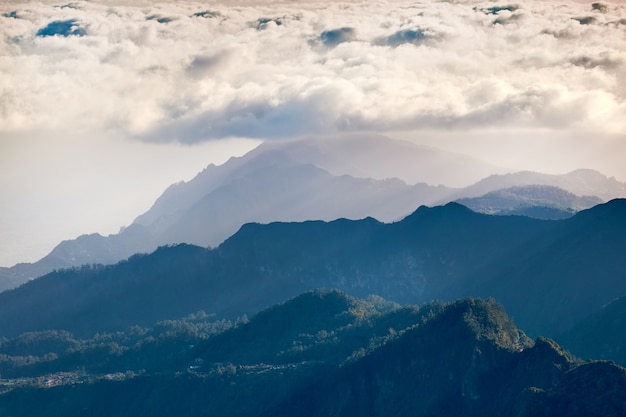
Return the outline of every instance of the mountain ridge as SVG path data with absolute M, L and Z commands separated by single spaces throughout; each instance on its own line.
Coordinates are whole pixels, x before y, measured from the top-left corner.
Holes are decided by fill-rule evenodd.
M 302 223 L 247 224 L 217 248 L 209 249 L 188 245 L 163 247 L 149 255 L 138 255 L 116 265 L 87 267 L 58 271 L 0 295 L 0 336 L 15 336 L 26 331 L 67 330 L 85 337 L 98 322 L 102 331 L 117 331 L 133 325 L 147 326 L 170 317 L 182 317 L 202 309 L 230 319 L 252 313 L 313 288 L 338 288 L 360 298 L 375 294 L 402 304 L 418 304 L 434 299 L 451 300 L 463 297 L 494 297 L 505 306 L 512 318 L 533 336 L 542 335 L 556 338 L 615 298 L 626 294 L 625 271 L 620 255 L 626 239 L 626 200 L 614 200 L 581 212 L 567 220 L 540 220 L 517 216 L 493 216 L 476 213 L 457 203 L 431 208 L 423 206 L 400 222 L 386 224 L 371 218 L 361 220 L 309 221 Z
M 93 263 L 115 263 L 136 253 L 148 253 L 163 245 L 183 243 L 214 247 L 220 244 L 247 222 L 300 221 L 312 219 L 331 220 L 342 217 L 354 219 L 370 216 L 386 222 L 394 222 L 409 214 L 419 205 L 444 204 L 455 199 L 474 196 L 478 193 L 517 184 L 536 183 L 559 184 L 575 194 L 582 195 L 580 191 L 596 190 L 604 196 L 626 196 L 626 185 L 590 170 L 581 170 L 560 176 L 526 172 L 522 173 L 490 176 L 465 189 L 428 185 L 425 180 L 442 183 L 430 176 L 440 173 L 462 177 L 466 180 L 499 171 L 494 167 L 488 167 L 474 160 L 404 141 L 374 136 L 347 136 L 342 138 L 310 139 L 282 142 L 266 142 L 242 157 L 232 158 L 221 166 L 210 165 L 189 181 L 176 183 L 167 188 L 148 211 L 138 216 L 132 224 L 109 236 L 83 235 L 73 240 L 63 241 L 45 257 L 32 264 L 20 264 L 10 268 L 0 268 L 0 290 L 11 288 L 55 269 Z M 513 214 L 526 214 L 537 217 L 564 216 L 564 212 L 533 207 Z M 381 163 L 383 155 L 394 164 Z
M 540 185 L 552 185 L 579 196 L 597 196 L 605 202 L 613 199 L 626 197 L 626 183 L 620 182 L 613 177 L 608 177 L 595 170 L 589 169 L 578 169 L 561 175 L 553 174 L 547 174 L 531 171 L 520 171 L 511 173 L 491 175 L 464 189 L 451 197 L 453 199 L 478 197 L 493 191 L 517 186 Z
M 509 215 L 525 215 L 532 217 L 550 219 L 561 219 L 570 217 L 577 212 L 594 206 L 603 202 L 599 197 L 591 196 L 578 196 L 555 186 L 541 185 L 527 185 L 507 188 L 489 192 L 481 197 L 469 198 L 462 198 L 455 201 L 479 212 L 488 214 Z

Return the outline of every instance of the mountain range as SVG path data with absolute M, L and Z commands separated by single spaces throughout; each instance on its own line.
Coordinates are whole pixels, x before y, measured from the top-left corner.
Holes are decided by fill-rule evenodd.
M 78 341 L 69 334 L 33 334 L 20 340 L 23 352 L 35 346 L 51 348 L 34 365 L 22 364 L 8 370 L 14 379 L 0 381 L 0 414 L 38 416 L 190 416 L 373 416 L 507 416 L 522 417 L 555 415 L 582 416 L 618 416 L 626 413 L 626 369 L 609 362 L 576 360 L 552 340 L 541 337 L 532 340 L 518 329 L 499 304 L 492 300 L 464 299 L 449 303 L 434 302 L 423 305 L 402 307 L 379 298 L 357 299 L 339 291 L 310 291 L 261 311 L 250 319 L 220 329 L 209 326 L 210 318 L 198 316 L 182 321 L 162 323 L 151 329 L 129 329 L 125 332 Z M 0 342 L 0 352 L 8 352 L 17 340 Z
M 562 218 L 573 214 L 580 209 L 617 197 L 626 197 L 626 185 L 592 170 L 581 170 L 562 175 L 549 175 L 529 172 L 489 175 L 504 170 L 464 156 L 416 145 L 408 142 L 372 136 L 345 136 L 347 137 L 264 143 L 243 157 L 233 158 L 221 166 L 210 165 L 191 180 L 171 185 L 147 212 L 137 217 L 133 223 L 116 234 L 105 236 L 90 234 L 62 242 L 40 261 L 0 269 L 0 290 L 12 288 L 54 270 L 87 264 L 112 264 L 137 253 L 150 253 L 161 245 L 185 243 L 214 248 L 236 232 L 242 225 L 250 222 L 265 223 L 277 221 L 333 220 L 339 218 L 358 219 L 372 217 L 384 222 L 398 221 L 421 205 L 443 204 L 464 198 L 463 202 L 478 211 L 500 214 L 523 214 L 535 217 Z M 494 196 L 488 195 L 479 200 L 468 200 L 499 190 L 498 204 L 484 204 L 487 200 L 493 202 Z M 450 184 L 460 185 L 460 179 L 479 182 L 464 188 L 450 188 Z M 537 188 L 539 184 L 562 189 Z
M 420 304 L 434 299 L 453 300 L 462 297 L 493 297 L 503 304 L 516 323 L 533 336 L 542 335 L 559 339 L 615 298 L 626 295 L 626 271 L 622 258 L 626 240 L 626 200 L 617 199 L 580 212 L 566 220 L 550 221 L 518 216 L 495 216 L 476 213 L 456 203 L 430 208 L 423 206 L 401 221 L 388 224 L 369 218 L 361 220 L 311 221 L 295 223 L 247 224 L 215 250 L 188 245 L 162 247 L 150 255 L 137 255 L 112 266 L 91 266 L 57 271 L 12 290 L 0 293 L 0 336 L 13 337 L 25 332 L 52 330 L 67 330 L 81 337 L 93 336 L 94 332 L 115 332 L 134 325 L 150 326 L 161 320 L 181 317 L 202 310 L 226 319 L 250 314 L 305 291 L 320 288 L 337 288 L 354 296 L 364 297 L 374 294 L 402 304 Z
M 505 215 L 524 215 L 530 217 L 548 219 L 562 219 L 570 217 L 575 213 L 602 203 L 601 198 L 594 196 L 577 196 L 558 187 L 545 185 L 528 185 L 526 186 L 519 186 L 492 191 L 480 197 L 458 199 L 457 202 L 475 211 L 488 214 Z

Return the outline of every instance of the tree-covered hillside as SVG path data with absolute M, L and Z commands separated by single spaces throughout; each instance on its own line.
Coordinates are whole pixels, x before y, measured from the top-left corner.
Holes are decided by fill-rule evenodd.
M 317 291 L 305 293 L 238 322 L 215 321 L 214 317 L 199 313 L 181 320 L 164 322 L 153 328 L 130 328 L 121 332 L 81 340 L 66 332 L 34 333 L 0 341 L 3 377 L 0 388 L 0 415 L 57 416 L 214 416 L 329 416 L 333 415 L 356 416 L 525 416 L 545 415 L 564 403 L 570 416 L 621 415 L 626 411 L 626 370 L 608 362 L 584 363 L 574 359 L 548 338 L 530 339 L 514 325 L 501 306 L 492 300 L 464 299 L 446 304 L 438 302 L 405 308 L 377 297 L 356 299 L 338 291 Z M 17 352 L 29 353 L 30 364 L 17 362 Z M 14 358 L 13 368 L 6 366 Z M 601 388 L 603 401 L 598 400 Z

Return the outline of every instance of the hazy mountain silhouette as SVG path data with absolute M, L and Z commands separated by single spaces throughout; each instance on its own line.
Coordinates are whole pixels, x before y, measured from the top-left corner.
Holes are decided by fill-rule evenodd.
M 595 196 L 579 197 L 558 187 L 543 185 L 529 185 L 502 189 L 490 192 L 480 197 L 458 199 L 457 202 L 475 211 L 488 214 L 507 215 L 525 215 L 531 217 L 547 219 L 562 219 L 570 217 L 578 211 L 590 208 L 603 202 L 600 198 Z
M 373 217 L 385 222 L 397 221 L 422 204 L 443 203 L 464 197 L 474 197 L 494 190 L 518 185 L 537 184 L 557 185 L 577 195 L 599 195 L 602 199 L 625 195 L 626 185 L 591 170 L 583 170 L 560 176 L 525 172 L 516 174 L 491 176 L 465 189 L 456 189 L 434 184 L 467 182 L 503 170 L 465 156 L 416 145 L 408 142 L 373 136 L 346 136 L 338 138 L 316 139 L 282 142 L 267 142 L 242 157 L 232 159 L 220 166 L 210 165 L 191 180 L 170 186 L 148 211 L 119 233 L 105 237 L 93 234 L 62 242 L 47 256 L 34 264 L 20 264 L 10 268 L 0 268 L 0 290 L 11 288 L 55 269 L 94 263 L 114 263 L 137 253 L 148 253 L 163 245 L 183 243 L 215 247 L 236 232 L 244 223 L 257 222 L 350 219 Z M 555 209 L 528 208 L 512 214 L 528 214 L 535 217 L 554 217 L 564 214 Z
M 347 136 L 339 138 L 265 143 L 241 158 L 234 158 L 220 167 L 210 166 L 191 181 L 172 186 L 158 199 L 150 210 L 136 219 L 134 224 L 140 224 L 165 235 L 163 243 L 185 242 L 205 246 L 216 246 L 230 236 L 243 224 L 250 222 L 333 220 L 340 217 L 355 219 L 370 217 L 386 222 L 398 220 L 411 212 L 419 205 L 430 204 L 448 195 L 451 190 L 444 186 L 431 186 L 426 184 L 440 184 L 451 178 L 451 173 L 458 178 L 478 178 L 495 168 L 470 158 L 387 138 Z M 199 220 L 205 227 L 194 226 Z
M 425 181 L 412 181 L 421 177 L 435 181 L 437 173 L 442 173 L 437 183 L 453 178 L 451 172 L 458 178 L 479 178 L 498 169 L 470 158 L 387 138 L 346 136 L 342 138 L 314 139 L 279 143 L 267 142 L 242 157 L 232 159 L 220 166 L 210 165 L 192 180 L 172 185 L 156 201 L 150 210 L 137 218 L 132 225 L 112 236 L 86 235 L 60 244 L 50 254 L 34 264 L 21 264 L 13 268 L 0 268 L 0 290 L 10 288 L 57 268 L 93 263 L 113 263 L 137 253 L 151 252 L 161 245 L 184 242 L 204 246 L 216 246 L 237 231 L 246 222 L 297 221 L 312 219 L 331 220 L 342 217 L 355 219 L 372 216 L 384 221 L 398 220 L 422 204 L 430 204 L 445 197 L 451 191 L 446 186 L 428 186 Z
M 392 178 L 397 178 L 409 184 L 426 183 L 432 185 L 442 185 L 454 188 L 464 187 L 495 173 L 501 173 L 509 171 L 504 167 L 498 167 L 468 156 L 383 136 L 359 134 L 325 138 L 310 138 L 296 141 L 280 142 L 267 142 L 249 154 L 253 158 L 256 152 L 279 151 L 289 158 L 302 164 L 312 164 L 329 172 L 334 175 L 348 175 L 360 178 L 369 178 L 381 180 Z
M 203 336 L 194 332 L 203 327 L 201 322 L 173 322 L 169 327 L 172 337 L 149 330 L 130 329 L 116 336 L 122 345 L 110 344 L 105 337 L 76 341 L 68 334 L 35 334 L 21 340 L 40 346 L 55 335 L 58 350 L 58 340 L 68 340 L 69 349 L 53 359 L 42 359 L 52 373 L 22 377 L 21 385 L 4 385 L 0 397 L 0 415 L 62 416 L 168 416 L 222 415 L 227 416 L 421 416 L 548 416 L 567 411 L 567 416 L 617 416 L 626 413 L 626 370 L 609 362 L 583 362 L 575 359 L 549 338 L 529 339 L 493 300 L 463 299 L 447 304 L 436 302 L 421 306 L 400 307 L 379 298 L 359 300 L 337 291 L 315 290 L 273 306 L 238 325 Z M 108 374 L 99 376 L 92 369 L 102 365 Z
M 544 174 L 530 171 L 524 171 L 513 173 L 492 175 L 479 181 L 475 184 L 457 191 L 451 197 L 452 199 L 480 197 L 490 192 L 513 187 L 520 187 L 534 185 L 545 185 L 558 187 L 577 196 L 593 196 L 598 197 L 605 202 L 612 199 L 626 197 L 626 183 L 619 182 L 615 178 L 606 176 L 594 170 L 588 169 L 579 169 L 563 175 Z

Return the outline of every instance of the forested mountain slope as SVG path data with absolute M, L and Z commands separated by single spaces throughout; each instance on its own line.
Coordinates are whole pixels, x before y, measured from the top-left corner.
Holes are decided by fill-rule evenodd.
M 212 329 L 200 319 L 160 324 L 162 331 L 134 329 L 110 337 L 120 342 L 116 349 L 102 342 L 107 335 L 79 342 L 66 350 L 59 348 L 58 359 L 42 359 L 38 374 L 33 367 L 17 368 L 13 372 L 31 372 L 32 376 L 1 382 L 0 407 L 1 415 L 58 416 L 169 416 L 332 416 L 534 416 L 553 415 L 566 409 L 568 416 L 617 416 L 626 413 L 626 370 L 608 362 L 578 362 L 549 338 L 528 339 L 493 300 L 464 299 L 449 303 L 431 303 L 420 307 L 395 305 L 378 298 L 359 300 L 336 291 L 312 291 L 272 307 L 239 324 Z

